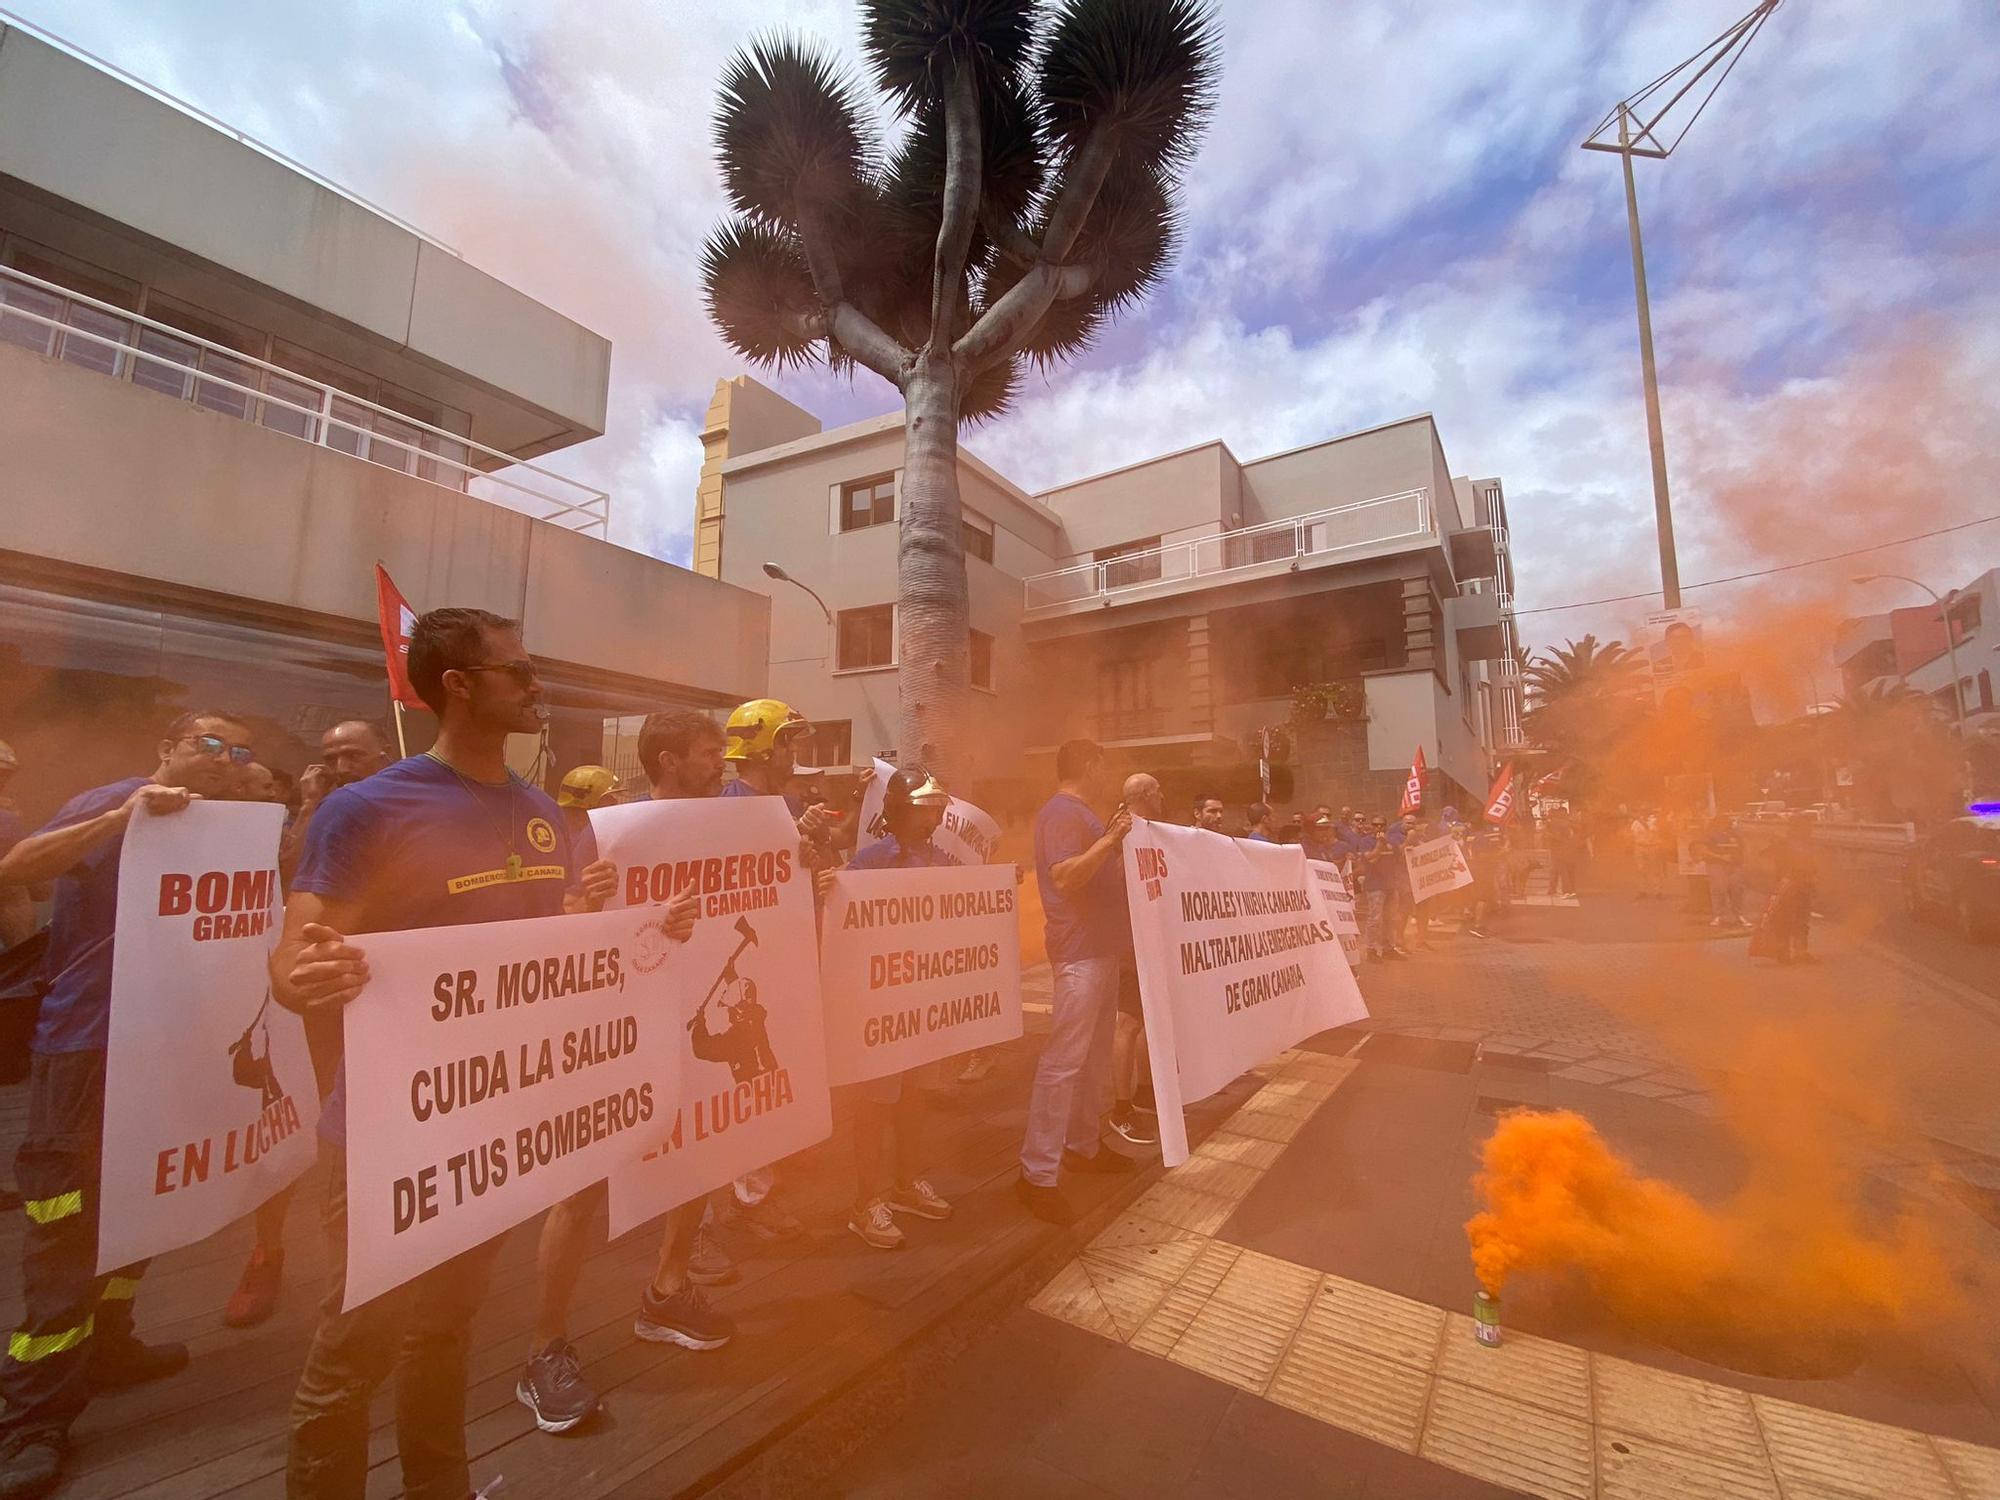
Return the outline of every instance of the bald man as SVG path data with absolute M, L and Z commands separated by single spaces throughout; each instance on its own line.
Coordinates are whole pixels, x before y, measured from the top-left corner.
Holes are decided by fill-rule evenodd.
M 336 789 L 365 779 L 395 761 L 388 741 L 381 730 L 369 720 L 353 719 L 331 725 L 321 736 L 321 761 L 308 766 L 299 778 L 300 810 L 285 831 L 280 848 L 280 875 L 288 889 L 308 827 L 321 802 Z
M 1114 1096 L 1109 1128 L 1126 1144 L 1143 1147 L 1157 1144 L 1157 1130 L 1149 1118 L 1153 1113 L 1136 1105 L 1137 1085 L 1146 1065 L 1143 1014 L 1134 960 L 1128 959 L 1120 970 L 1111 1072 Z M 1160 782 L 1150 774 L 1136 771 L 1125 779 L 1121 793 L 1122 805 L 1135 817 L 1159 822 L 1165 819 L 1164 797 Z

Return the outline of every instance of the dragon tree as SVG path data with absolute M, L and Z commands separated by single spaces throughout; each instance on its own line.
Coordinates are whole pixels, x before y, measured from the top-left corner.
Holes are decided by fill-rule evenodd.
M 1213 12 L 1205 0 L 863 0 L 863 47 L 875 83 L 901 127 L 891 148 L 879 141 L 862 87 L 826 50 L 791 36 L 757 39 L 726 68 L 713 129 L 722 178 L 734 211 L 708 238 L 701 267 L 708 310 L 731 348 L 756 365 L 779 370 L 821 359 L 837 371 L 862 366 L 895 385 L 903 398 L 906 450 L 898 507 L 899 755 L 954 769 L 968 676 L 969 634 L 957 459 L 959 425 L 1004 412 L 1029 365 L 1047 367 L 1085 350 L 1112 319 L 1160 282 L 1176 244 L 1178 192 L 1215 94 L 1219 49 Z

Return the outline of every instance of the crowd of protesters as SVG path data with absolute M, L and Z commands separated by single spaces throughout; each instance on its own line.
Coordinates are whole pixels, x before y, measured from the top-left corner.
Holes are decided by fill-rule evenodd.
M 123 833 L 136 810 L 171 816 L 203 798 L 281 802 L 289 809 L 277 856 L 286 905 L 269 966 L 273 999 L 302 1018 L 322 1101 L 319 1150 L 330 1280 L 291 1403 L 287 1483 L 293 1497 L 360 1497 L 367 1486 L 370 1397 L 392 1373 L 402 1481 L 416 1500 L 464 1500 L 471 1492 L 464 1430 L 470 1320 L 485 1299 L 498 1238 L 357 1307 L 344 1310 L 347 1089 L 341 1012 L 367 985 L 370 934 L 599 910 L 616 891 L 617 870 L 599 856 L 589 813 L 617 799 L 617 778 L 603 766 L 572 767 L 555 797 L 508 769 L 506 742 L 546 723 L 540 678 L 515 623 L 474 609 L 437 609 L 418 618 L 409 637 L 408 678 L 438 720 L 431 748 L 399 759 L 379 727 L 357 720 L 333 725 L 297 782 L 261 762 L 250 727 L 224 711 L 183 712 L 164 728 L 151 766 L 75 796 L 31 835 L 3 794 L 16 757 L 0 743 L 0 940 L 10 954 L 35 951 L 27 1124 L 14 1168 L 27 1223 L 22 1246 L 23 1319 L 0 1366 L 0 1500 L 45 1495 L 59 1482 L 71 1426 L 96 1391 L 172 1376 L 189 1362 L 184 1345 L 141 1343 L 132 1324 L 143 1263 L 99 1276 L 96 1255 L 111 960 Z M 1015 1192 L 1027 1212 L 1061 1225 L 1076 1217 L 1066 1178 L 1136 1170 L 1128 1151 L 1157 1143 L 1121 847 L 1136 819 L 1174 818 L 1158 778 L 1140 771 L 1117 781 L 1110 756 L 1091 740 L 1069 740 L 1056 753 L 1054 793 L 1032 820 L 1032 863 L 1051 973 L 1051 1013 L 1030 1086 Z M 1340 868 L 1355 898 L 1368 960 L 1402 960 L 1446 920 L 1474 939 L 1521 893 L 1532 853 L 1519 830 L 1442 811 L 1375 815 L 1323 805 L 1287 819 L 1257 802 L 1234 828 L 1222 797 L 1203 790 L 1183 814 L 1195 829 L 1287 844 Z M 881 816 L 869 830 L 794 764 L 811 726 L 785 703 L 760 698 L 721 723 L 686 709 L 648 715 L 637 740 L 644 795 L 657 799 L 783 797 L 819 894 L 836 869 L 918 869 L 955 862 L 934 841 L 951 794 L 924 766 L 903 764 L 884 784 Z M 664 1215 L 654 1272 L 636 1292 L 635 1336 L 704 1352 L 728 1345 L 737 1330 L 702 1291 L 739 1278 L 722 1229 L 776 1242 L 802 1234 L 774 1163 Z M 932 1067 L 851 1088 L 854 1195 L 845 1226 L 872 1249 L 895 1250 L 917 1224 L 950 1219 L 954 1208 L 925 1173 L 926 1109 L 941 1074 Z M 605 1236 L 602 1182 L 551 1208 L 540 1223 L 531 1334 L 516 1392 L 543 1431 L 568 1431 L 601 1405 L 567 1326 L 583 1260 Z M 282 1295 L 294 1187 L 255 1212 L 253 1247 L 220 1317 L 235 1328 L 268 1320 Z M 1443 835 L 1460 841 L 1472 882 L 1449 896 L 1414 902 L 1404 847 Z M 1741 920 L 1741 845 L 1719 826 L 1701 844 L 1722 919 Z M 1582 838 L 1565 814 L 1540 830 L 1555 893 L 1574 892 Z M 685 942 L 698 920 L 692 889 L 664 908 L 667 936 Z M 695 1054 L 729 1062 L 724 1040 L 693 1027 Z M 1809 902 L 1809 880 L 1796 873 L 1772 904 Z M 959 1080 L 982 1078 L 989 1063 L 975 1054 Z

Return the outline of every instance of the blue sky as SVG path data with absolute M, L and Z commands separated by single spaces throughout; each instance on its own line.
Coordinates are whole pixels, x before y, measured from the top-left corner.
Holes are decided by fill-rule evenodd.
M 1435 411 L 1453 468 L 1507 482 L 1524 610 L 1657 586 L 1622 191 L 1616 158 L 1575 149 L 1605 109 L 1733 22 L 1750 0 L 1441 0 L 1433 5 L 1226 0 L 1221 105 L 1185 188 L 1188 240 L 1169 283 L 1088 357 L 1031 384 L 1014 414 L 970 434 L 969 445 L 1032 490 L 1214 436 L 1245 459 L 1424 409 Z M 1639 164 L 1684 580 L 1718 577 L 2000 512 L 1989 479 L 2000 459 L 2000 110 L 2000 12 L 1986 0 L 1931 0 L 1889 12 L 1864 0 L 1788 0 L 1672 160 Z M 739 369 L 703 318 L 693 269 L 701 240 L 725 207 L 707 145 L 715 81 L 729 53 L 756 31 L 789 26 L 858 58 L 856 11 L 846 2 L 473 0 L 274 6 L 239 0 L 10 0 L 28 18 L 260 136 L 458 246 L 471 260 L 612 338 L 615 348 L 609 432 L 556 462 L 613 490 L 619 540 L 679 560 L 686 556 L 701 415 L 715 380 Z M 1840 564 L 1689 598 L 1721 616 L 1805 597 L 1857 612 L 1904 600 L 1847 591 Z M 1945 585 L 2000 560 L 1999 524 L 1863 560 Z M 776 383 L 831 424 L 893 408 L 887 386 L 800 375 Z M 1640 606 L 1526 616 L 1531 641 L 1627 630 Z

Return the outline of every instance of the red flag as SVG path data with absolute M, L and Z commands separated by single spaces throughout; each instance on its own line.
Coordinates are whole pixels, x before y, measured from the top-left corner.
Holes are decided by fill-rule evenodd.
M 392 700 L 406 707 L 427 707 L 410 682 L 407 665 L 410 632 L 416 617 L 411 607 L 396 587 L 383 566 L 378 563 L 375 568 L 378 600 L 378 618 Z
M 1404 790 L 1400 811 L 1403 815 L 1421 810 L 1423 802 L 1424 783 L 1426 778 L 1426 765 L 1422 748 L 1418 745 Z
M 1511 813 L 1514 799 L 1514 791 L 1512 783 L 1513 767 L 1510 762 L 1504 765 L 1490 792 L 1484 815 L 1486 821 L 1496 824 L 1504 824 Z

